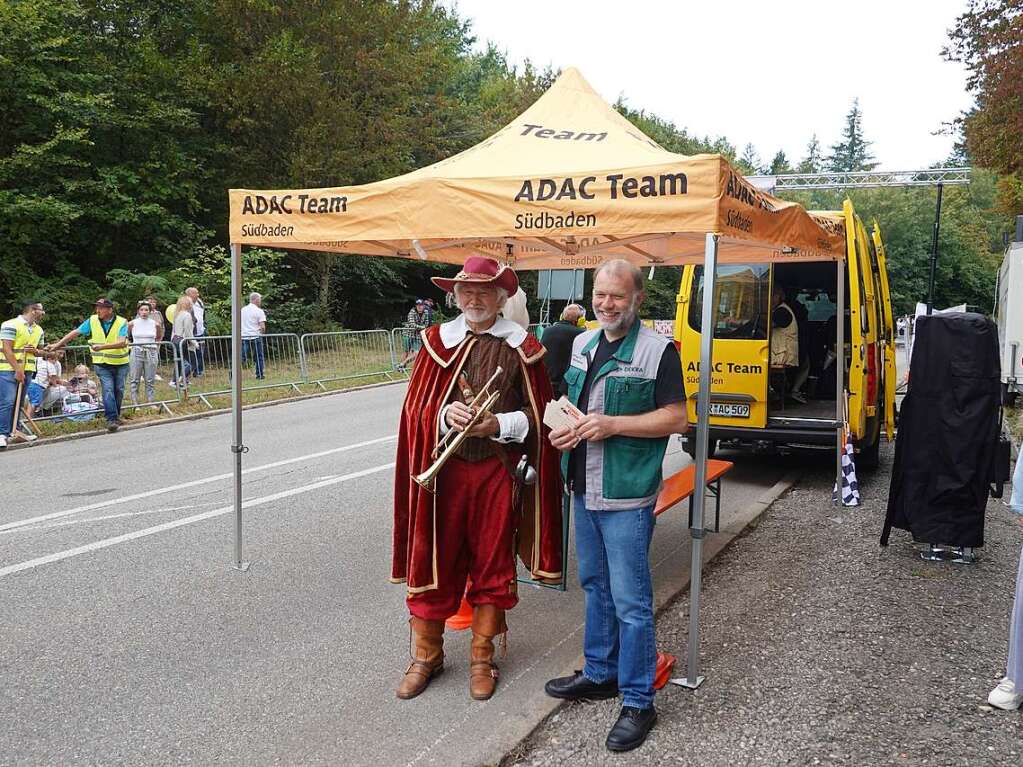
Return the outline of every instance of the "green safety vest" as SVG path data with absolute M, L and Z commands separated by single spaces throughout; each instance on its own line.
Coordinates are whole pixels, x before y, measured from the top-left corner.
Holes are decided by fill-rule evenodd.
M 120 330 L 127 326 L 127 319 L 116 315 L 108 333 L 104 334 L 101 322 L 97 314 L 90 317 L 90 344 L 111 344 L 122 340 L 119 336 Z M 125 348 L 109 349 L 92 352 L 92 364 L 123 365 L 129 364 L 129 349 L 126 344 Z
M 655 503 L 662 481 L 662 463 L 668 441 L 668 437 L 646 438 L 617 435 L 605 440 L 587 443 L 585 507 L 594 510 L 622 510 L 639 508 Z M 630 415 L 646 413 L 655 409 L 655 384 L 661 357 L 669 340 L 649 329 L 636 320 L 615 355 L 596 372 L 590 389 L 587 412 L 611 415 Z M 603 332 L 599 327 L 581 334 L 574 339 L 570 364 L 564 377 L 568 387 L 568 398 L 574 405 L 578 405 L 590 360 Z M 570 450 L 562 453 L 562 474 L 568 480 Z
M 27 346 L 38 347 L 42 341 L 43 331 L 39 323 L 29 327 L 23 317 L 19 316 L 3 323 L 3 326 L 8 327 L 14 326 L 16 330 L 16 337 L 13 344 L 14 354 L 17 361 L 21 363 L 26 372 L 34 372 L 36 368 L 36 357 L 19 350 Z M 6 357 L 0 352 L 0 371 L 13 372 L 13 368 L 7 361 Z

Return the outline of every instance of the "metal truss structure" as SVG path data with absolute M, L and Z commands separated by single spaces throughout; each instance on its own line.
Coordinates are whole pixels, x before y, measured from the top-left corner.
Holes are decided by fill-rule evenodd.
M 789 190 L 840 189 L 887 187 L 931 186 L 969 184 L 972 168 L 966 167 L 901 171 L 824 172 L 805 174 L 787 174 L 771 176 L 751 176 L 747 177 L 752 184 L 762 190 L 771 192 Z

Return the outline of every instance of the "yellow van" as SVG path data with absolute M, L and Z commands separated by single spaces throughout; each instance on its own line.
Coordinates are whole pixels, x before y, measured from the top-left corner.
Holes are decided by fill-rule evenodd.
M 718 266 L 710 423 L 710 451 L 722 442 L 765 451 L 781 448 L 835 448 L 839 395 L 836 391 L 837 297 L 838 264 L 824 263 L 732 264 Z M 847 246 L 845 277 L 844 387 L 849 393 L 849 424 L 858 455 L 857 466 L 876 467 L 881 431 L 891 440 L 894 434 L 896 373 L 893 321 L 882 237 L 876 221 L 870 237 L 848 199 L 841 210 L 822 214 L 844 222 Z M 703 267 L 687 265 L 683 272 L 677 303 L 674 335 L 680 346 L 691 424 L 696 422 L 695 403 L 698 388 Z M 772 364 L 772 337 L 776 350 L 786 333 L 774 324 L 791 323 L 795 319 L 799 358 L 788 357 L 786 366 Z M 775 312 L 771 301 L 776 287 L 784 292 L 786 309 Z M 684 438 L 686 449 L 693 453 L 695 442 L 692 432 Z

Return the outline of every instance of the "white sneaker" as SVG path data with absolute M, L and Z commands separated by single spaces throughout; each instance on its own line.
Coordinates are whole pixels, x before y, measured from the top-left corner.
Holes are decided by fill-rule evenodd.
M 998 685 L 989 693 L 988 702 L 990 705 L 1003 710 L 1018 710 L 1023 702 L 1023 694 L 1017 694 L 1014 682 L 1005 676 Z
M 0 435 L 0 449 L 5 449 L 7 446 L 7 437 L 4 435 Z

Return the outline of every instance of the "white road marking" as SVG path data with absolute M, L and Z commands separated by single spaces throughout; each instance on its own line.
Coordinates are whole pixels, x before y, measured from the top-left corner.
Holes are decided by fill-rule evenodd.
M 202 503 L 183 506 L 177 506 L 131 512 L 126 512 L 82 519 L 76 519 L 60 521 L 20 528 L 8 532 L 31 532 L 99 521 L 169 512 L 215 505 L 212 503 Z
M 234 511 L 233 504 L 198 514 L 170 521 L 166 523 L 47 555 L 20 563 L 0 568 L 0 577 L 67 559 L 76 556 L 145 537 L 229 513 Z M 391 469 L 396 465 L 392 462 L 371 468 L 269 495 L 248 500 L 242 503 L 242 508 L 250 508 L 313 491 L 328 486 Z
M 234 473 L 225 473 L 126 496 L 98 502 L 62 511 L 7 523 L 0 525 L 0 533 L 52 519 L 67 517 L 84 512 L 129 502 L 188 488 L 232 478 Z M 338 453 L 395 440 L 397 435 L 389 436 L 375 439 L 309 454 L 249 468 L 242 471 L 243 475 L 262 471 Z

